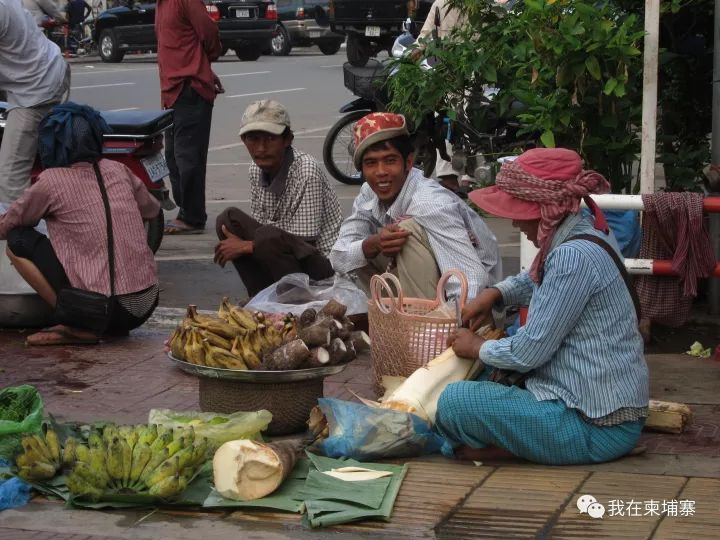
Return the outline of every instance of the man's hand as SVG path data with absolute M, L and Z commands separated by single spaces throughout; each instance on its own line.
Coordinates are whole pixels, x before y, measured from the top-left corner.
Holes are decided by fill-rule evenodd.
M 363 243 L 363 252 L 366 258 L 371 259 L 381 254 L 387 257 L 393 257 L 400 253 L 411 232 L 403 229 L 397 224 L 391 224 L 383 229 L 378 233 L 367 238 Z
M 221 81 L 217 75 L 213 73 L 213 80 L 214 88 L 217 94 L 221 94 L 225 92 L 225 90 L 221 82 Z
M 483 290 L 470 302 L 465 305 L 462 312 L 462 319 L 464 324 L 468 325 L 473 332 L 488 322 L 491 315 L 493 305 L 502 300 L 502 295 L 499 289 L 492 287 Z
M 242 256 L 252 254 L 254 246 L 254 242 L 244 240 L 233 234 L 223 224 L 222 229 L 226 239 L 220 241 L 215 248 L 214 262 L 224 267 L 226 263 Z
M 485 340 L 478 336 L 470 330 L 465 328 L 460 328 L 460 329 L 452 331 L 447 341 L 448 346 L 452 347 L 455 354 L 460 357 L 471 359 L 475 359 L 479 358 L 480 349 Z
M 393 257 L 400 253 L 408 238 L 411 234 L 411 232 L 401 228 L 398 224 L 392 224 L 380 230 L 379 237 L 379 242 L 380 252 L 387 257 Z

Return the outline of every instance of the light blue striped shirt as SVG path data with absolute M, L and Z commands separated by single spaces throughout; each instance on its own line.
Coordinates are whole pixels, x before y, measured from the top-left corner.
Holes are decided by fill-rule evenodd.
M 561 399 L 568 407 L 578 409 L 590 418 L 600 418 L 621 408 L 647 407 L 649 399 L 649 375 L 643 352 L 643 344 L 632 299 L 614 262 L 600 246 L 584 240 L 564 241 L 569 237 L 580 234 L 592 234 L 608 240 L 617 252 L 616 241 L 593 228 L 591 219 L 578 214 L 568 217 L 555 234 L 551 250 L 545 262 L 545 275 L 541 287 L 535 284 L 526 272 L 506 279 L 495 286 L 501 291 L 504 305 L 529 305 L 528 321 L 514 336 L 484 343 L 480 352 L 480 360 L 491 366 L 523 372 L 534 370 L 526 382 L 526 388 L 539 400 Z

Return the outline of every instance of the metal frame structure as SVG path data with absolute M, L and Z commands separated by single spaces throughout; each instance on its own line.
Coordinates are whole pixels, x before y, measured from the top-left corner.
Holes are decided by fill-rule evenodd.
M 627 258 L 624 262 L 629 274 L 644 275 L 669 276 L 677 275 L 672 268 L 672 260 L 632 259 Z M 632 210 L 641 211 L 645 209 L 640 195 L 628 195 L 606 194 L 604 195 L 592 195 L 592 199 L 603 209 L 622 210 Z M 538 250 L 527 239 L 525 235 L 521 235 L 520 249 L 521 267 L 522 272 L 529 269 Z M 704 213 L 720 213 L 720 197 L 705 197 L 703 207 Z M 720 277 L 720 263 L 717 263 L 712 277 Z

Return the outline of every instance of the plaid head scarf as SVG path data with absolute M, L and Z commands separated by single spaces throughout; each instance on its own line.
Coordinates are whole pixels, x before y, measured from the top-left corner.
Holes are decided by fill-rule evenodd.
M 538 234 L 539 253 L 534 260 L 530 269 L 530 278 L 538 284 L 554 236 L 559 226 L 566 217 L 579 211 L 581 198 L 595 215 L 595 228 L 607 233 L 609 229 L 602 211 L 588 195 L 592 194 L 607 193 L 611 189 L 608 182 L 600 173 L 582 168 L 582 160 L 576 152 L 566 149 L 556 149 L 538 148 L 527 151 L 514 161 L 503 163 L 496 179 L 496 186 L 515 198 L 536 203 L 540 206 L 541 216 Z

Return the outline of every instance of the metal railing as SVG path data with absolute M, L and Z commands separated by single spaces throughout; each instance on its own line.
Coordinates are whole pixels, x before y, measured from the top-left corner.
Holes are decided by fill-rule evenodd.
M 625 265 L 629 274 L 642 275 L 671 276 L 677 275 L 672 268 L 672 260 L 637 259 L 625 258 Z M 627 195 L 605 194 L 592 196 L 593 200 L 597 203 L 600 208 L 608 210 L 632 210 L 641 211 L 645 209 L 640 195 Z M 520 256 L 521 270 L 524 271 L 529 269 L 538 251 L 525 235 L 521 233 L 520 250 Z M 709 196 L 704 199 L 703 208 L 704 213 L 720 213 L 720 197 Z M 713 273 L 713 277 L 720 277 L 720 263 L 716 263 Z

